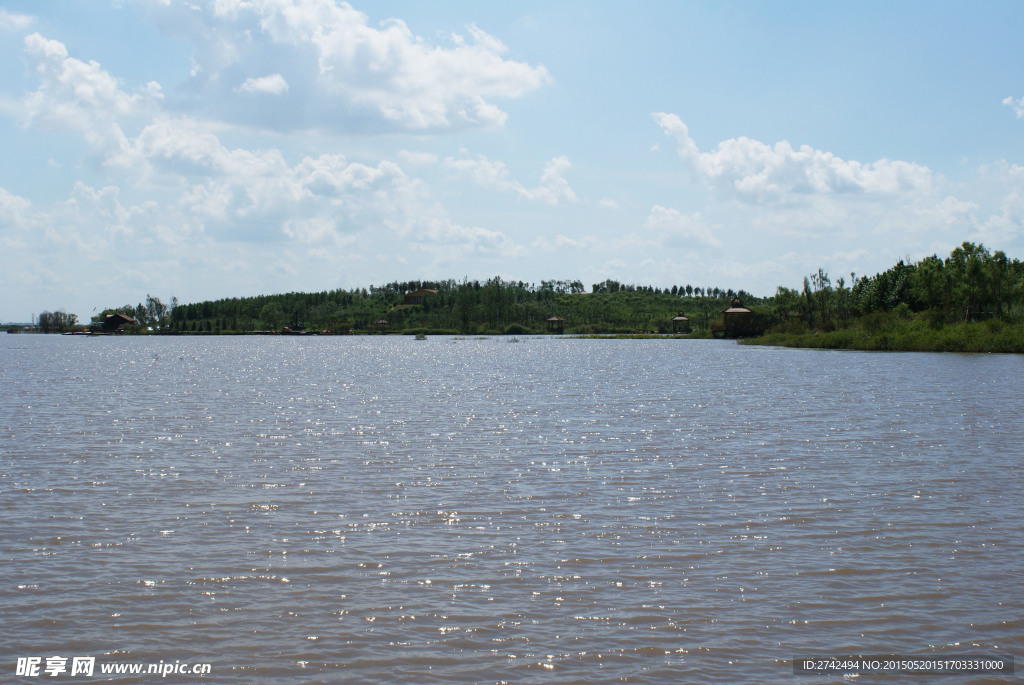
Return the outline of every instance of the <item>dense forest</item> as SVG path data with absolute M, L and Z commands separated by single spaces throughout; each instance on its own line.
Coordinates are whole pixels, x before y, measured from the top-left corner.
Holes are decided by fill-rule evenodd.
M 834 283 L 823 270 L 804 279 L 802 291 L 780 287 L 771 301 L 772 327 L 757 343 L 795 346 L 879 350 L 919 350 L 1024 352 L 1024 264 L 1000 251 L 992 252 L 982 245 L 965 242 L 944 259 L 933 255 L 911 265 L 901 261 L 884 272 L 871 277 L 851 277 L 849 288 L 841 277 Z
M 767 333 L 755 342 L 801 346 L 872 349 L 930 349 L 1024 351 L 1024 262 L 967 241 L 943 258 L 933 255 L 911 264 L 901 261 L 884 272 L 869 276 L 832 277 L 823 270 L 806 277 L 800 290 L 781 286 L 771 297 L 757 297 L 743 291 L 688 285 L 657 287 L 608 280 L 593 284 L 588 291 L 580 280 L 542 281 L 539 285 L 493 278 L 486 280 L 407 281 L 360 289 L 256 296 L 183 304 L 148 296 L 144 303 L 108 309 L 92 318 L 96 325 L 108 314 L 119 311 L 137 322 L 126 327 L 128 333 L 203 334 L 270 333 L 274 332 L 520 334 L 551 332 L 553 316 L 558 318 L 557 327 L 569 334 L 669 334 L 676 331 L 672 318 L 682 313 L 689 318 L 690 335 L 707 337 L 722 324 L 722 313 L 737 297 L 751 310 L 749 330 Z M 74 315 L 44 312 L 38 320 L 50 332 L 63 332 L 76 325 Z M 405 296 L 427 290 L 413 302 Z
M 873 313 L 903 310 L 907 313 L 924 312 L 934 325 L 994 318 L 1016 319 L 1020 316 L 1024 263 L 1010 259 L 1001 251 L 992 253 L 984 246 L 966 242 L 954 250 L 945 260 L 933 255 L 910 265 L 901 261 L 886 271 L 871 277 L 858 278 L 852 273 L 849 288 L 842 277 L 835 282 L 823 271 L 805 278 L 801 292 L 780 286 L 772 300 L 773 311 L 781 323 L 798 314 L 805 328 L 828 330 L 847 325 L 853 318 Z
M 766 302 L 747 293 L 688 285 L 662 288 L 624 284 L 611 280 L 593 285 L 588 293 L 580 281 L 545 281 L 538 285 L 504 280 L 496 277 L 485 282 L 465 280 L 397 282 L 363 289 L 236 298 L 176 306 L 161 324 L 169 332 L 194 333 L 224 333 L 305 329 L 320 332 L 428 332 L 493 334 L 502 333 L 524 334 L 548 331 L 548 318 L 559 317 L 566 333 L 668 333 L 672 331 L 672 318 L 685 311 L 695 327 L 707 329 L 718 315 L 722 304 L 738 296 L 753 304 Z M 431 290 L 416 304 L 405 304 L 405 294 L 421 290 Z

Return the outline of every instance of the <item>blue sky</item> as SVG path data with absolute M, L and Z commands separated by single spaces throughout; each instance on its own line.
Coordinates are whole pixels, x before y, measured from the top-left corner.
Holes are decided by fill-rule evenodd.
M 95 309 L 175 296 L 182 302 L 291 291 L 318 291 L 416 279 L 578 279 L 588 285 L 608 278 L 657 286 L 719 286 L 768 295 L 824 267 L 834 278 L 883 270 L 902 258 L 916 260 L 970 239 L 1024 258 L 1024 13 L 1018 3 L 874 2 L 461 2 L 297 0 L 0 0 L 0 143 L 0 250 L 4 266 L 0 321 L 24 321 L 44 310 L 63 309 L 87 320 Z

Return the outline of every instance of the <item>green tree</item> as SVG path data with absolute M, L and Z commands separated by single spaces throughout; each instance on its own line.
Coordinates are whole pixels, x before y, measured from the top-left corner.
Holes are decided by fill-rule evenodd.
M 259 318 L 262 324 L 263 328 L 270 330 L 276 330 L 284 327 L 285 315 L 281 303 L 275 300 L 263 306 L 259 313 Z
M 784 322 L 789 320 L 793 317 L 799 315 L 801 308 L 801 297 L 799 292 L 793 289 L 778 286 L 777 290 L 772 302 L 772 312 L 778 319 Z
M 993 253 L 986 266 L 986 281 L 989 286 L 990 293 L 996 308 L 996 315 L 1002 319 L 1004 311 L 1004 305 L 1008 310 L 1010 303 L 1016 279 L 1011 262 L 1003 251 L 999 250 Z
M 58 310 L 54 312 L 44 311 L 39 315 L 37 324 L 41 332 L 46 333 L 61 333 L 70 331 L 77 325 L 77 315 L 67 313 L 62 310 Z

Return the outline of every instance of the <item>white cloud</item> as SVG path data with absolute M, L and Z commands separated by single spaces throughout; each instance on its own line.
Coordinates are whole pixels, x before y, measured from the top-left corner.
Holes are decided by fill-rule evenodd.
M 262 77 L 255 77 L 246 79 L 240 86 L 236 88 L 236 92 L 255 94 L 259 94 L 280 95 L 288 91 L 289 87 L 287 82 L 281 74 L 273 74 Z
M 572 166 L 567 157 L 561 156 L 548 161 L 542 173 L 539 186 L 524 193 L 528 199 L 542 201 L 553 205 L 562 202 L 576 202 L 578 198 L 563 176 Z
M 334 0 L 199 0 L 187 6 L 149 0 L 154 13 L 166 29 L 184 36 L 196 45 L 191 88 L 203 93 L 202 105 L 226 117 L 238 117 L 273 128 L 320 126 L 349 131 L 354 123 L 418 131 L 502 125 L 508 116 L 493 101 L 520 97 L 551 82 L 547 69 L 506 58 L 507 48 L 500 40 L 471 24 L 466 35 L 454 34 L 442 46 L 415 35 L 402 20 L 392 19 L 372 27 L 367 16 L 347 3 Z M 290 117 L 281 116 L 278 110 L 256 111 L 236 105 L 223 85 L 229 74 L 233 82 L 262 90 L 288 83 Z M 260 68 L 273 62 L 281 80 L 265 84 Z
M 132 139 L 123 136 L 119 147 L 106 158 L 109 168 L 120 169 L 132 177 L 135 191 L 161 198 L 163 213 L 169 222 L 195 226 L 209 234 L 238 241 L 278 241 L 291 239 L 306 243 L 360 231 L 368 225 L 387 221 L 398 227 L 407 222 L 406 215 L 415 215 L 421 199 L 420 182 L 407 176 L 396 163 L 385 160 L 373 165 L 350 161 L 338 153 L 305 157 L 292 164 L 279 149 L 227 148 L 208 124 L 193 119 L 160 117 L 145 127 Z
M 158 118 L 144 128 L 117 160 L 120 165 L 133 169 L 139 178 L 149 180 L 157 178 L 172 185 L 202 178 L 247 179 L 281 177 L 289 166 L 278 149 L 267 150 L 227 149 L 209 128 L 200 122 L 189 119 Z
M 438 160 L 437 155 L 430 153 L 405 150 L 399 150 L 398 156 L 408 164 L 415 166 L 423 166 L 436 164 Z
M 911 255 L 911 259 L 931 254 L 938 243 L 957 244 L 966 238 L 1007 247 L 1024 243 L 1024 169 L 1004 163 L 981 169 L 979 177 L 954 184 L 922 165 L 887 158 L 871 163 L 847 160 L 810 146 L 795 147 L 784 141 L 773 145 L 743 137 L 723 141 L 709 150 L 701 150 L 684 122 L 674 114 L 657 113 L 652 116 L 676 148 L 694 183 L 717 190 L 698 207 L 672 209 L 664 202 L 652 208 L 642 233 L 635 234 L 638 243 L 690 248 L 713 258 L 716 239 L 729 247 L 729 260 L 712 270 L 727 279 L 718 282 L 749 283 L 764 291 L 777 278 L 789 287 L 799 283 L 792 275 L 796 268 L 811 270 L 822 267 L 840 274 L 869 273 L 889 267 L 894 259 Z M 799 243 L 799 259 L 780 258 L 781 247 Z
M 502 191 L 515 193 L 524 200 L 541 202 L 552 205 L 577 202 L 578 198 L 563 175 L 572 167 L 568 158 L 561 156 L 551 159 L 545 166 L 540 176 L 540 184 L 532 189 L 517 181 L 510 179 L 508 170 L 503 162 L 490 160 L 482 155 L 476 159 L 447 157 L 444 163 L 446 167 L 455 170 L 461 175 L 484 187 L 491 187 Z
M 978 224 L 971 238 L 998 249 L 1005 249 L 1017 243 L 1024 234 L 1024 195 L 1015 193 L 1003 199 L 1001 211 Z
M 526 249 L 515 243 L 504 233 L 475 226 L 463 226 L 452 222 L 444 218 L 431 218 L 420 223 L 406 234 L 405 241 L 410 248 L 433 253 L 439 258 L 443 257 L 445 262 L 451 262 L 466 258 L 471 253 L 488 255 L 493 257 L 510 258 L 520 257 L 526 255 Z
M 35 18 L 31 16 L 27 15 L 10 12 L 0 7 L 0 30 L 16 32 L 24 31 L 35 23 Z
M 662 128 L 665 133 L 677 141 L 677 148 L 681 157 L 688 159 L 696 157 L 699 153 L 696 143 L 689 137 L 689 130 L 685 123 L 675 114 L 655 112 L 651 115 Z M 659 145 L 653 145 L 652 151 L 659 151 Z
M 628 265 L 622 258 L 615 258 L 607 261 L 604 265 L 605 271 L 611 274 L 619 273 L 626 269 Z
M 1013 97 L 1006 97 L 1002 102 L 1003 105 L 1010 107 L 1013 109 L 1018 119 L 1024 117 L 1024 97 L 1015 100 Z
M 127 147 L 127 139 L 121 127 L 121 119 L 139 112 L 143 105 L 156 101 L 161 97 L 159 84 L 151 82 L 139 94 L 131 95 L 122 90 L 118 81 L 94 61 L 86 62 L 70 57 L 65 46 L 58 41 L 46 39 L 37 32 L 25 37 L 25 51 L 40 80 L 40 86 L 23 101 L 22 115 L 26 124 L 58 129 L 81 131 L 91 146 L 108 154 L 114 154 Z
M 548 236 L 542 236 L 538 237 L 533 241 L 532 246 L 535 250 L 542 251 L 550 251 L 556 249 L 561 250 L 564 248 L 568 248 L 576 252 L 587 251 L 603 244 L 603 241 L 594 236 L 585 236 L 579 239 L 566 236 L 562 234 L 557 234 L 553 242 Z
M 1008 249 L 1015 245 L 1021 245 L 1024 234 L 1024 166 L 1003 162 L 991 166 L 983 167 L 981 171 L 981 180 L 987 190 L 995 192 L 993 203 L 998 207 L 988 218 L 975 220 L 971 239 L 982 242 L 997 249 Z
M 0 230 L 11 227 L 21 226 L 24 215 L 28 212 L 31 207 L 31 201 L 13 194 L 0 186 Z
M 445 166 L 456 171 L 461 175 L 473 181 L 479 185 L 487 187 L 494 187 L 504 190 L 516 190 L 520 185 L 508 179 L 509 173 L 504 163 L 499 161 L 492 161 L 481 155 L 478 159 L 470 159 L 466 158 L 458 159 L 450 157 L 445 159 Z
M 931 230 L 955 226 L 962 223 L 975 212 L 979 209 L 979 205 L 973 202 L 964 201 L 952 196 L 947 196 L 933 202 L 921 203 L 914 207 L 914 211 L 919 220 L 912 223 Z
M 591 236 L 586 236 L 578 240 L 560 234 L 556 236 L 555 244 L 559 247 L 571 247 L 577 249 L 586 249 L 599 242 L 598 238 Z
M 146 199 L 137 207 L 122 206 L 118 187 L 96 190 L 79 182 L 69 200 L 35 214 L 34 223 L 47 226 L 46 241 L 77 245 L 84 255 L 100 255 L 114 237 L 132 235 L 134 239 L 178 247 L 175 236 L 184 234 L 209 240 L 228 239 L 238 244 L 275 242 L 339 246 L 352 235 L 370 231 L 378 241 L 389 232 L 406 238 L 417 250 L 440 250 L 450 256 L 468 253 L 509 257 L 523 253 L 504 233 L 452 223 L 441 209 L 424 202 L 422 184 L 389 160 L 368 164 L 347 160 L 343 155 L 327 153 L 290 163 L 279 149 L 228 148 L 218 138 L 219 123 L 158 113 L 160 89 L 154 83 L 131 95 L 97 63 L 70 58 L 64 45 L 35 33 L 25 39 L 26 51 L 39 76 L 40 86 L 23 102 L 25 124 L 78 130 L 102 156 L 108 167 L 130 174 L 137 192 L 158 193 L 161 203 Z M 548 201 L 571 194 L 561 177 L 566 165 L 554 159 L 542 175 L 543 185 L 530 193 Z M 32 206 L 7 192 L 0 196 L 0 222 L 21 222 Z M 285 77 L 276 74 L 243 82 L 250 93 L 288 93 Z M 437 162 L 431 155 L 406 153 L 405 157 L 418 163 Z M 140 126 L 136 135 L 127 135 L 121 124 L 129 120 Z M 13 244 L 14 236 L 8 230 L 4 244 Z M 218 6 L 230 10 L 230 2 Z
M 863 163 L 844 160 L 830 153 L 805 146 L 795 149 L 786 140 L 770 145 L 744 137 L 722 141 L 714 151 L 700 152 L 684 122 L 676 114 L 656 113 L 652 116 L 667 135 L 676 141 L 678 155 L 689 164 L 698 178 L 715 186 L 744 202 L 757 203 L 792 203 L 811 196 L 851 194 L 886 195 L 926 193 L 931 190 L 934 180 L 930 169 L 913 163 L 883 159 L 873 163 Z
M 646 228 L 668 230 L 680 241 L 700 241 L 719 236 L 737 260 L 762 259 L 776 252 L 777 246 L 799 241 L 807 253 L 829 242 L 847 252 L 869 246 L 871 254 L 844 261 L 858 271 L 886 268 L 884 261 L 909 254 L 925 254 L 940 236 L 955 236 L 954 243 L 973 233 L 1012 235 L 1012 227 L 1017 218 L 1013 211 L 997 213 L 985 221 L 975 216 L 1010 195 L 1016 187 L 1024 191 L 1007 170 L 993 170 L 987 183 L 955 186 L 926 167 L 903 161 L 883 159 L 873 163 L 845 160 L 829 152 L 805 146 L 795 148 L 785 141 L 771 145 L 744 137 L 724 141 L 708 151 L 700 150 L 683 121 L 677 115 L 658 113 L 653 117 L 673 143 L 695 183 L 717 190 L 704 205 L 679 212 L 672 210 L 652 210 Z M 743 253 L 736 249 L 730 236 L 743 235 Z M 985 201 L 977 189 L 987 186 Z M 706 231 L 708 225 L 716 227 L 714 234 Z M 965 192 L 971 200 L 960 199 Z
M 33 268 L 74 270 L 81 264 L 94 265 L 112 262 L 114 251 L 111 247 L 120 246 L 134 233 L 132 224 L 138 214 L 135 209 L 122 205 L 117 186 L 109 186 L 98 189 L 78 181 L 67 199 L 26 212 L 22 219 L 24 229 L 31 233 L 31 246 L 23 257 L 24 261 Z
M 715 236 L 713 231 L 704 221 L 699 212 L 687 215 L 675 209 L 654 205 L 650 211 L 646 220 L 646 227 L 658 236 L 663 245 L 670 246 L 691 246 L 695 244 L 712 247 L 721 247 L 721 241 Z
M 348 163 L 342 155 L 322 155 L 316 158 L 305 158 L 296 169 L 296 179 L 305 188 L 316 194 L 335 197 L 355 191 L 362 192 L 373 192 L 394 184 L 407 180 L 403 171 L 395 163 L 384 161 L 373 167 L 359 163 Z
M 317 243 L 327 241 L 337 237 L 336 224 L 331 220 L 324 217 L 311 217 L 303 219 L 286 220 L 283 227 L 283 233 L 290 238 L 294 238 L 303 243 Z
M 32 205 L 30 201 L 11 193 L 0 186 L 0 244 L 9 262 L 15 250 L 21 250 L 28 247 L 30 234 L 29 227 Z

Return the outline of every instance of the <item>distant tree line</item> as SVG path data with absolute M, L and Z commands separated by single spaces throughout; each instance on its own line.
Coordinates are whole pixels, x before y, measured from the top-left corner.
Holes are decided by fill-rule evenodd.
M 538 284 L 492 278 L 487 280 L 404 281 L 363 288 L 231 298 L 180 305 L 174 297 L 169 305 L 148 294 L 144 303 L 106 310 L 92 319 L 97 323 L 108 313 L 121 312 L 135 319 L 139 325 L 128 332 L 198 333 L 218 334 L 280 331 L 285 328 L 341 333 L 368 332 L 532 333 L 548 331 L 548 319 L 557 316 L 568 333 L 671 333 L 673 317 L 683 311 L 696 331 L 707 331 L 721 320 L 721 312 L 736 297 L 753 310 L 757 328 L 782 332 L 831 331 L 857 325 L 883 325 L 894 316 L 924 318 L 932 327 L 983 320 L 1024 321 L 1024 262 L 967 241 L 943 258 L 933 255 L 913 264 L 902 261 L 875 276 L 831 277 L 823 268 L 805 278 L 800 290 L 780 286 L 772 297 L 760 298 L 743 291 L 690 284 L 661 287 L 624 283 L 611 279 L 592 284 L 589 291 L 580 280 L 549 280 Z M 74 326 L 73 315 L 47 312 L 40 316 L 40 326 L 59 333 Z M 436 291 L 415 304 L 405 304 L 405 294 L 422 289 Z
M 935 328 L 947 324 L 993 319 L 1019 321 L 1024 313 L 1024 262 L 1010 258 L 1002 251 L 991 252 L 981 244 L 965 242 L 944 259 L 934 255 L 910 265 L 901 260 L 894 266 L 874 276 L 857 276 L 851 273 L 849 284 L 841 277 L 834 282 L 823 269 L 805 278 L 801 291 L 779 287 L 770 303 L 776 321 L 792 329 L 797 326 L 828 331 L 848 326 L 853 319 L 879 313 L 922 314 Z
M 39 315 L 37 325 L 40 331 L 44 333 L 62 333 L 74 330 L 77 323 L 77 315 L 58 310 L 54 312 L 44 311 Z
M 566 331 L 583 333 L 672 332 L 672 318 L 684 310 L 695 328 L 708 328 L 728 301 L 738 295 L 751 305 L 765 302 L 745 292 L 688 285 L 660 287 L 622 283 L 610 279 L 593 285 L 589 294 L 580 280 L 543 280 L 539 285 L 495 277 L 488 280 L 405 281 L 359 289 L 273 295 L 199 302 L 177 306 L 170 315 L 169 331 L 184 333 L 217 333 L 273 331 L 287 327 L 336 332 L 383 332 L 442 331 L 464 333 L 518 333 L 545 332 L 549 317 L 561 318 Z M 418 304 L 404 305 L 404 294 L 422 289 L 435 290 Z

